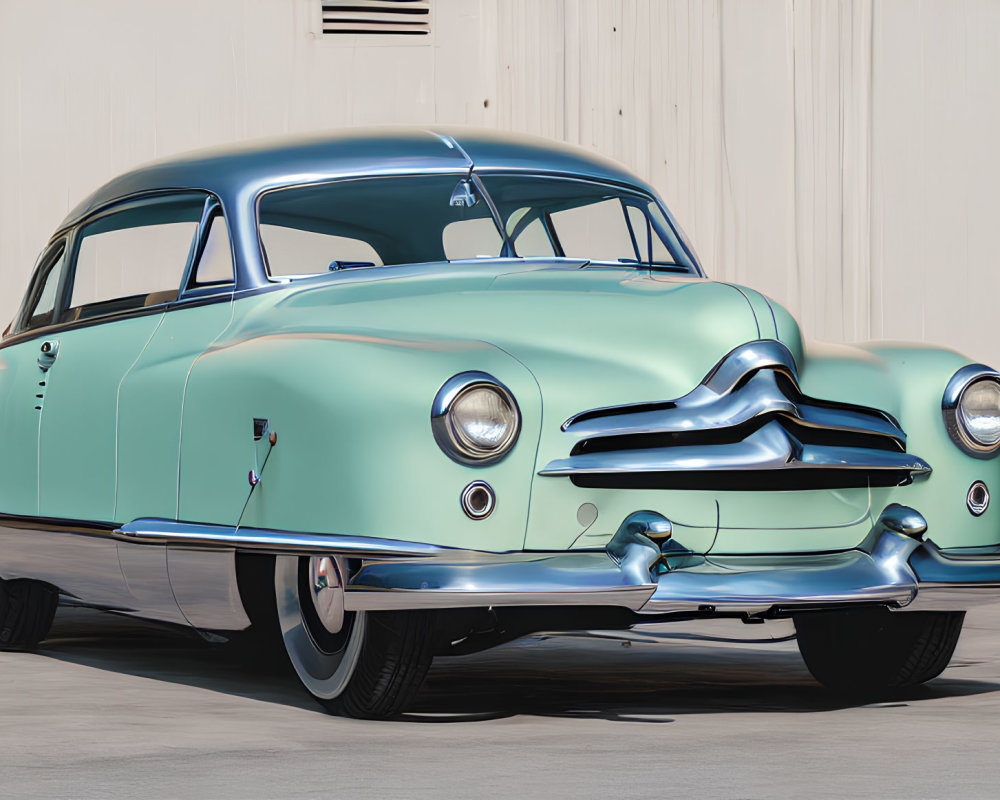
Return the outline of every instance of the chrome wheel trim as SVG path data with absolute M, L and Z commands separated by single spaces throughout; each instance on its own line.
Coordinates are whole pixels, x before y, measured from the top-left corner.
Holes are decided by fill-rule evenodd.
M 345 622 L 344 595 L 342 580 L 343 568 L 334 557 L 313 557 L 309 559 L 309 585 L 311 589 L 313 607 L 320 623 L 327 632 L 337 635 L 342 629 Z
M 282 638 L 290 660 L 299 678 L 312 695 L 320 699 L 334 699 L 342 693 L 353 674 L 359 658 L 366 628 L 365 612 L 355 612 L 349 616 L 342 616 L 343 625 L 352 626 L 341 649 L 333 653 L 325 652 L 317 643 L 304 616 L 299 591 L 299 556 L 276 556 L 275 561 L 275 589 L 278 617 Z M 324 618 L 315 596 L 306 601 L 313 604 L 325 627 L 329 627 L 330 614 Z M 339 592 L 341 610 L 343 593 L 338 574 L 337 587 L 329 586 L 317 593 Z M 309 568 L 310 578 L 316 575 L 316 559 L 312 559 Z M 331 607 L 336 608 L 335 600 Z

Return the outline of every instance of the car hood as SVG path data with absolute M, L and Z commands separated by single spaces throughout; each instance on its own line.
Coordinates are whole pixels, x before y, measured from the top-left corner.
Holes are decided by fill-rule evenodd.
M 521 397 L 522 410 L 541 420 L 533 466 L 535 474 L 552 460 L 566 457 L 572 444 L 560 427 L 568 418 L 591 409 L 635 403 L 671 401 L 690 392 L 736 347 L 756 339 L 778 339 L 787 345 L 801 368 L 805 360 L 798 326 L 784 310 L 749 289 L 693 276 L 581 265 L 511 262 L 421 268 L 365 270 L 290 287 L 262 309 L 263 318 L 244 317 L 245 336 L 259 331 L 333 335 L 368 341 L 409 341 L 416 349 L 445 350 L 454 345 L 456 353 L 439 382 L 458 372 L 480 368 L 468 343 L 486 343 L 505 352 L 529 369 L 540 389 L 540 398 Z M 564 478 L 534 476 L 525 546 L 541 550 L 602 544 L 628 512 L 651 507 L 668 513 L 685 545 L 705 553 L 727 524 L 756 529 L 846 526 L 865 518 L 870 505 L 867 490 L 797 493 L 794 500 L 776 505 L 756 497 L 682 490 L 613 492 L 580 489 Z M 577 512 L 589 504 L 601 509 L 601 520 L 589 527 L 577 524 Z M 875 373 L 880 370 L 877 357 L 865 353 L 857 368 Z M 843 395 L 835 369 L 821 388 Z
M 537 378 L 544 397 L 546 424 L 560 423 L 568 416 L 593 407 L 677 397 L 690 391 L 725 354 L 744 342 L 759 338 L 774 338 L 773 320 L 766 316 L 767 328 L 762 331 L 752 294 L 730 285 L 691 276 L 588 266 L 503 262 L 496 264 L 408 270 L 384 269 L 291 289 L 273 308 L 284 318 L 282 327 L 300 330 L 362 330 L 427 339 L 483 341 L 499 347 L 524 364 Z

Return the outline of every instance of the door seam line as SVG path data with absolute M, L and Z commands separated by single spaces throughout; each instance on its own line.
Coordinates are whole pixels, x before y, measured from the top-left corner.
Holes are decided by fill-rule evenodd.
M 161 313 L 156 325 L 138 354 L 120 378 L 116 391 L 115 436 L 115 454 L 114 487 L 112 519 L 117 519 L 119 471 L 119 438 L 120 416 L 120 396 L 122 385 L 146 351 L 153 340 L 165 317 L 165 313 Z

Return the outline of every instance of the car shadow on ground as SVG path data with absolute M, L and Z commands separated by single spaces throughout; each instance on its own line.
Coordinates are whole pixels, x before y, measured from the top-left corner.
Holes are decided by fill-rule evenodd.
M 766 646 L 666 638 L 659 642 L 577 636 L 530 637 L 475 655 L 437 659 L 412 710 L 398 719 L 409 723 L 449 723 L 482 721 L 523 715 L 664 724 L 680 715 L 749 712 L 820 713 L 846 708 L 908 705 L 943 697 L 968 696 L 1000 691 L 1000 682 L 961 678 L 963 662 L 957 661 L 939 679 L 875 704 L 841 697 L 824 690 L 810 677 L 792 641 Z M 281 659 L 266 658 L 248 642 L 208 643 L 189 631 L 78 608 L 60 608 L 51 633 L 39 649 L 43 655 L 68 663 L 180 684 L 319 713 L 326 712 L 304 692 Z

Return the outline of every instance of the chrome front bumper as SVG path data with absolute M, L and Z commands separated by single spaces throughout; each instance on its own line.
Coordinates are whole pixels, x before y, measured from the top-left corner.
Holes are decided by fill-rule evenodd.
M 669 523 L 654 512 L 637 512 L 626 519 L 605 551 L 572 553 L 467 554 L 406 561 L 373 561 L 365 563 L 350 581 L 345 600 L 347 609 L 368 610 L 493 605 L 620 605 L 640 614 L 703 613 L 770 614 L 854 604 L 875 604 L 901 608 L 911 606 L 920 591 L 920 580 L 907 561 L 918 548 L 933 546 L 920 540 L 927 526 L 917 513 L 899 506 L 887 508 L 860 549 L 833 553 L 779 556 L 700 556 L 655 540 L 669 530 Z M 993 567 L 993 586 L 1000 598 L 1000 563 Z
M 949 610 L 1000 599 L 1000 552 L 949 555 L 925 538 L 926 522 L 915 510 L 893 504 L 883 511 L 867 538 L 857 549 L 832 553 L 754 556 L 702 556 L 685 551 L 669 538 L 670 523 L 654 512 L 637 512 L 626 518 L 605 551 L 493 553 L 445 548 L 403 541 L 199 526 L 160 520 L 139 520 L 114 532 L 117 539 L 134 543 L 165 544 L 189 550 L 203 548 L 309 555 L 327 554 L 353 560 L 344 600 L 346 610 L 426 609 L 495 606 L 618 606 L 643 615 L 718 613 L 763 616 L 864 604 L 903 609 Z

